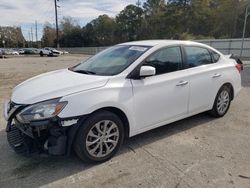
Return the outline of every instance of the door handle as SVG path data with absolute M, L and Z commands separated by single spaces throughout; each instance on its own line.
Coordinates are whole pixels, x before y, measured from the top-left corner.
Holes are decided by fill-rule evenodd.
M 175 86 L 183 86 L 188 84 L 188 81 L 181 81 Z
M 213 75 L 212 78 L 216 78 L 221 77 L 221 74 L 217 73 Z

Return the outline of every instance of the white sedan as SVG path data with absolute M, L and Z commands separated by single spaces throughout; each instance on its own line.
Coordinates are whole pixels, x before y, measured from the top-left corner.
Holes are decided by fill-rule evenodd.
M 124 139 L 196 114 L 207 111 L 215 117 L 222 117 L 227 113 L 231 102 L 237 95 L 241 88 L 241 75 L 242 65 L 237 63 L 235 59 L 231 59 L 218 51 L 206 45 L 188 41 L 180 41 L 152 40 L 123 43 L 107 49 L 82 63 L 70 68 L 46 73 L 30 79 L 18 85 L 13 91 L 10 102 L 5 104 L 5 115 L 7 122 L 7 135 L 9 143 L 18 154 L 26 154 L 34 152 L 45 153 L 53 155 L 68 155 L 74 149 L 79 157 L 85 161 L 100 162 L 110 159 L 119 149 Z

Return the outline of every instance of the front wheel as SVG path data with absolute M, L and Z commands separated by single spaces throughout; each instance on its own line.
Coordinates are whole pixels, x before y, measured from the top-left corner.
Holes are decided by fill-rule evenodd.
M 223 117 L 227 112 L 230 106 L 231 102 L 231 97 L 232 99 L 231 93 L 231 89 L 233 88 L 226 86 L 222 86 L 218 93 L 217 94 L 216 98 L 214 102 L 213 109 L 209 113 L 215 117 Z
M 91 162 L 103 162 L 109 159 L 116 154 L 120 147 L 123 141 L 124 137 L 124 131 L 123 124 L 119 117 L 115 114 L 111 112 L 107 111 L 100 111 L 93 114 L 83 123 L 79 129 L 76 139 L 74 143 L 74 147 L 75 151 L 79 158 L 80 158 L 84 161 Z

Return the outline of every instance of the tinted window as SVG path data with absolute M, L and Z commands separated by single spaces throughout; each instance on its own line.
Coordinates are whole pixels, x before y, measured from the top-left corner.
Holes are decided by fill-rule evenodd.
M 167 73 L 176 71 L 181 69 L 182 65 L 182 59 L 180 47 L 171 47 L 163 49 L 162 49 L 152 55 L 146 59 L 144 65 L 148 65 L 152 66 L 156 68 L 156 73 L 157 75 Z
M 217 53 L 213 51 L 211 51 L 211 54 L 213 57 L 214 62 L 216 62 L 220 59 L 220 55 Z
M 194 67 L 202 65 L 209 64 L 213 63 L 211 56 L 208 50 L 204 48 L 198 47 L 185 47 L 187 57 L 187 61 L 188 67 Z

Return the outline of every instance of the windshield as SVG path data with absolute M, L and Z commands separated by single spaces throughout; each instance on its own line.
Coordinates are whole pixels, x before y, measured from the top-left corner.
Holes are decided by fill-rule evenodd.
M 87 74 L 106 75 L 114 75 L 118 74 L 124 70 L 143 54 L 151 47 L 145 46 L 140 46 L 122 45 L 118 45 L 107 49 L 84 62 L 70 69 L 71 70 L 75 72 Z

